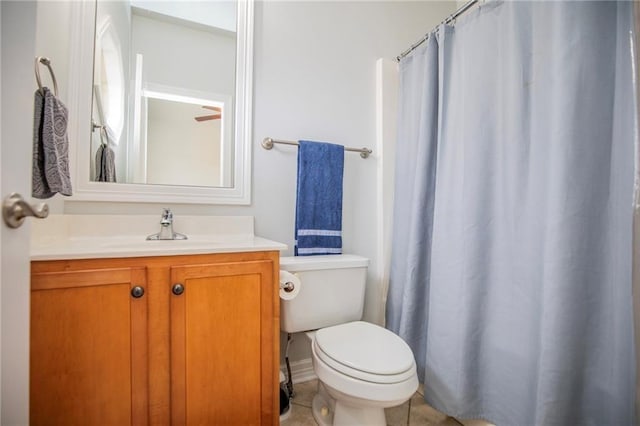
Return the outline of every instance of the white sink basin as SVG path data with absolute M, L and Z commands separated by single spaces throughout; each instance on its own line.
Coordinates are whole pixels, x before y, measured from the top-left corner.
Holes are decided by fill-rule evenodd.
M 159 230 L 158 218 L 154 216 L 123 216 L 53 215 L 43 221 L 36 222 L 32 230 L 31 260 L 47 260 L 93 258 L 131 257 L 256 251 L 286 250 L 286 245 L 255 236 L 253 232 L 253 217 L 184 216 L 174 221 L 174 231 L 187 234 L 188 240 L 146 240 L 146 236 Z

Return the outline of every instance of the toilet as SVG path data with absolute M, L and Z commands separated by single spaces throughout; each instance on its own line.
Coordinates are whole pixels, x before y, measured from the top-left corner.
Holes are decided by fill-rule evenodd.
M 352 426 L 357 425 L 386 425 L 384 409 L 402 404 L 414 394 L 418 387 L 416 365 L 411 349 L 400 337 L 385 328 L 362 321 L 368 259 L 353 255 L 313 256 L 284 257 L 280 259 L 281 269 L 295 275 L 300 281 L 297 295 L 289 300 L 281 300 L 281 330 L 288 333 L 306 332 L 311 340 L 313 367 L 318 379 L 318 393 L 313 397 L 312 408 L 313 416 L 320 425 Z

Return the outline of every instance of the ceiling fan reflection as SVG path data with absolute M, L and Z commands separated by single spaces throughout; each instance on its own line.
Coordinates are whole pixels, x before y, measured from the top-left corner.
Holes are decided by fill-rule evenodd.
M 211 120 L 216 120 L 221 118 L 222 116 L 222 108 L 213 106 L 202 106 L 202 108 L 211 110 L 216 111 L 216 113 L 209 115 L 200 116 L 194 117 L 195 120 L 199 122 Z

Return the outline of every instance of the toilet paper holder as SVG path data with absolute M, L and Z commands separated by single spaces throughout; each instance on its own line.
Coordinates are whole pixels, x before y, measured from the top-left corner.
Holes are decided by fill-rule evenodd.
M 279 295 L 282 300 L 290 300 L 296 297 L 300 291 L 302 287 L 302 285 L 299 279 L 296 275 L 286 271 L 282 270 L 280 271 L 279 288 Z
M 295 285 L 293 282 L 289 281 L 286 282 L 282 283 L 281 281 L 280 285 L 280 289 L 282 289 L 286 292 L 289 293 L 295 290 Z

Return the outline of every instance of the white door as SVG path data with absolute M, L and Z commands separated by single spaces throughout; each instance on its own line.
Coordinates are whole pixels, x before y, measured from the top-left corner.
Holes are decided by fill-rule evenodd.
M 33 95 L 35 88 L 34 67 L 37 5 L 36 1 L 13 1 L 1 0 L 0 4 L 1 32 L 1 60 L 0 159 L 1 163 L 0 178 L 1 196 L 2 200 L 14 191 L 20 193 L 27 201 L 31 201 L 30 192 L 33 113 Z M 23 226 L 17 229 L 8 228 L 3 221 L 0 227 L 0 252 L 1 256 L 0 285 L 0 420 L 2 425 L 28 425 L 29 377 L 29 302 L 30 298 L 29 257 L 30 221 L 34 219 L 28 218 Z

